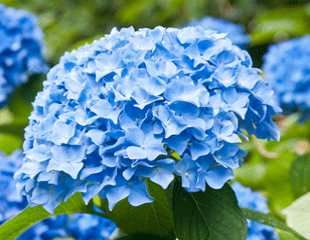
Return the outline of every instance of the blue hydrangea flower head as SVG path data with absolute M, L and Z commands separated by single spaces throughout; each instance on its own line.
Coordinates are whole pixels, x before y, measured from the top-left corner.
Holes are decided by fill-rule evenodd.
M 71 216 L 60 216 L 45 220 L 42 222 L 37 224 L 20 236 L 17 240 L 43 240 L 41 239 L 50 240 L 62 237 L 70 237 L 76 240 L 103 240 L 108 239 L 117 227 L 109 220 L 98 216 L 83 214 L 76 214 Z M 21 164 L 23 157 L 22 151 L 17 151 L 8 157 L 0 152 L 0 185 L 1 189 L 0 194 L 0 224 L 1 224 L 8 219 L 14 216 L 27 206 L 26 198 L 20 195 L 17 191 L 13 177 L 15 172 Z
M 0 190 L 1 188 L 0 195 L 0 225 L 7 219 L 17 214 L 26 204 L 25 198 L 18 193 L 16 189 L 15 183 L 13 179 L 14 174 L 20 165 L 22 161 L 23 157 L 21 151 L 17 151 L 9 156 L 7 156 L 0 152 Z
M 189 27 L 181 29 L 157 27 L 153 29 L 141 29 L 136 31 L 132 28 L 115 29 L 103 38 L 63 56 L 58 65 L 51 69 L 45 82 L 43 91 L 37 95 L 29 125 L 26 129 L 24 147 L 25 157 L 23 165 L 16 175 L 20 188 L 31 204 L 42 204 L 49 211 L 76 192 L 81 192 L 86 202 L 97 195 L 108 201 L 110 209 L 121 200 L 127 198 L 131 205 L 136 206 L 153 201 L 147 190 L 146 179 L 166 188 L 173 180 L 175 175 L 181 176 L 183 187 L 190 191 L 204 191 L 206 184 L 214 188 L 221 188 L 225 182 L 232 178 L 234 169 L 240 166 L 244 152 L 237 146 L 245 137 L 243 133 L 253 134 L 263 139 L 276 139 L 280 136 L 278 130 L 271 117 L 279 110 L 273 100 L 273 92 L 262 78 L 259 69 L 253 68 L 250 57 L 246 52 L 235 46 L 222 34 L 206 30 L 201 27 Z M 178 153 L 180 160 L 173 158 L 174 152 Z
M 278 99 L 280 105 L 286 113 L 299 112 L 310 117 L 310 35 L 308 35 L 303 37 L 272 45 L 264 58 L 264 66 L 263 66 L 267 80 L 273 87 Z
M 250 40 L 249 36 L 246 33 L 243 27 L 242 26 L 224 19 L 217 18 L 213 17 L 205 17 L 203 18 L 198 20 L 194 20 L 190 22 L 189 26 L 197 26 L 199 25 L 206 29 L 211 29 L 222 33 L 226 33 L 233 43 L 243 48 L 247 46 L 249 44 Z
M 15 88 L 23 83 L 27 80 L 28 76 L 34 73 L 40 73 L 46 71 L 46 66 L 43 57 L 43 45 L 42 40 L 43 36 L 41 31 L 34 16 L 27 12 L 11 8 L 0 4 L 0 84 L 0 107 L 4 105 L 9 95 Z
M 258 192 L 254 192 L 249 188 L 245 187 L 239 183 L 234 183 L 233 188 L 236 194 L 240 207 L 249 209 L 265 213 L 268 213 L 268 207 L 266 199 Z M 279 240 L 278 236 L 275 230 L 269 226 L 264 225 L 256 222 L 248 220 L 248 233 L 247 240 Z

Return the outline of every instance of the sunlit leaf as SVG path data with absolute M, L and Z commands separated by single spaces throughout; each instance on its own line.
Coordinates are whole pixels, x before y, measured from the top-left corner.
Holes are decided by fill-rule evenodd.
M 283 211 L 286 217 L 288 225 L 300 234 L 304 236 L 305 238 L 310 239 L 310 192 L 295 200 L 289 207 L 284 210 Z

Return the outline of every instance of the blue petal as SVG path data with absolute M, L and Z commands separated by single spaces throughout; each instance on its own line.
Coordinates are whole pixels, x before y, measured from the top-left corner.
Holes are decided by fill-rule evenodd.
M 145 150 L 139 147 L 131 146 L 126 149 L 126 152 L 130 160 L 131 159 L 135 160 L 138 159 L 145 159 L 147 156 L 147 154 Z
M 208 145 L 205 143 L 200 143 L 196 141 L 194 142 L 193 142 L 190 148 L 191 155 L 193 160 L 195 160 L 202 156 L 205 156 L 209 154 L 210 153 L 210 149 Z
M 144 183 L 135 183 L 134 186 L 134 188 L 131 188 L 129 197 L 128 198 L 129 203 L 133 206 L 138 206 L 143 204 L 152 202 L 153 200 L 147 191 L 146 187 Z
M 109 209 L 111 211 L 117 203 L 123 199 L 124 199 L 129 196 L 130 193 L 130 189 L 126 186 L 117 186 L 119 187 L 114 187 L 107 192 L 106 197 L 108 201 Z
M 76 124 L 72 123 L 67 124 L 61 121 L 56 121 L 55 126 L 54 124 L 52 135 L 50 138 L 55 144 L 59 144 L 68 143 L 70 139 L 74 136 L 75 132 L 75 125 Z
M 233 178 L 233 173 L 231 169 L 222 167 L 219 166 L 219 167 L 212 168 L 212 169 L 208 171 L 205 177 L 205 179 L 209 186 L 215 189 L 219 189 L 222 188 L 225 183 L 229 180 Z
M 85 147 L 81 146 L 64 146 L 66 145 L 58 146 L 56 145 L 51 148 L 51 152 L 54 160 L 57 161 L 62 162 L 60 161 L 77 162 L 81 162 L 85 157 Z

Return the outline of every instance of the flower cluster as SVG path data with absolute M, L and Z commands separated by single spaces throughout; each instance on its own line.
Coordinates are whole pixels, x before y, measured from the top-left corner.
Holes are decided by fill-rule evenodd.
M 240 207 L 247 208 L 257 211 L 265 213 L 268 213 L 268 208 L 266 200 L 261 194 L 257 192 L 253 192 L 250 188 L 245 187 L 238 183 L 234 183 L 233 188 L 236 194 Z M 258 223 L 257 222 L 248 220 L 248 233 L 247 240 L 278 240 L 278 237 L 274 229 L 268 226 Z
M 128 197 L 129 204 L 135 206 L 150 202 L 152 198 L 147 191 L 146 180 L 154 182 L 166 189 L 176 175 L 181 176 L 183 187 L 190 191 L 204 191 L 206 184 L 214 188 L 221 188 L 226 181 L 232 178 L 234 169 L 240 166 L 244 153 L 238 146 L 246 132 L 265 139 L 278 139 L 279 132 L 271 117 L 279 110 L 272 100 L 273 92 L 263 80 L 258 69 L 253 68 L 251 60 L 247 53 L 234 45 L 222 34 L 206 30 L 200 27 L 189 27 L 181 29 L 157 27 L 153 29 L 141 29 L 137 31 L 131 28 L 115 30 L 101 39 L 63 56 L 58 64 L 49 73 L 42 92 L 37 95 L 29 125 L 26 129 L 24 146 L 25 158 L 23 165 L 16 176 L 23 193 L 33 205 L 42 204 L 49 211 L 76 192 L 81 192 L 86 202 L 96 195 L 108 200 L 110 210 L 119 201 Z
M 42 222 L 35 225 L 29 230 L 22 234 L 17 240 L 43 240 L 67 239 L 82 240 L 105 240 L 109 239 L 115 230 L 115 225 L 111 221 L 101 217 L 92 215 L 82 214 L 77 214 L 73 215 L 67 216 L 64 215 L 45 220 Z
M 0 4 L 0 84 L 0 106 L 6 102 L 8 96 L 16 87 L 25 82 L 30 74 L 43 72 L 46 70 L 46 66 L 44 62 L 42 53 L 43 49 L 42 38 L 42 33 L 35 19 L 31 14 L 24 11 L 6 7 Z
M 1 187 L 0 196 L 0 225 L 6 220 L 11 217 L 15 215 L 22 209 L 26 206 L 26 202 L 24 197 L 19 194 L 16 189 L 15 182 L 13 181 L 13 177 L 15 172 L 21 164 L 23 156 L 19 150 L 8 156 L 5 155 L 0 152 L 0 189 Z
M 310 35 L 308 35 L 303 37 L 276 44 L 270 47 L 269 51 L 264 58 L 264 69 L 267 79 L 275 90 L 279 102 L 284 111 L 288 113 L 299 111 L 306 115 L 310 115 Z
M 211 29 L 222 33 L 226 33 L 233 43 L 243 48 L 248 44 L 250 40 L 243 27 L 242 26 L 229 21 L 228 20 L 211 17 L 205 17 L 199 20 L 194 20 L 188 25 L 193 26 L 200 26 L 206 29 Z
M 116 227 L 111 221 L 97 216 L 82 214 L 78 214 L 70 216 L 61 216 L 48 219 L 34 226 L 19 237 L 18 240 L 40 240 L 42 239 L 51 240 L 62 237 L 71 237 L 76 240 L 86 240 L 90 239 L 97 240 L 102 240 L 107 239 L 112 234 Z M 18 168 L 22 161 L 23 156 L 20 151 L 17 151 L 8 157 L 3 154 L 0 154 L 0 185 L 1 189 L 0 196 L 0 224 L 15 215 L 27 206 L 26 199 L 19 194 L 18 194 L 13 177 L 14 173 Z

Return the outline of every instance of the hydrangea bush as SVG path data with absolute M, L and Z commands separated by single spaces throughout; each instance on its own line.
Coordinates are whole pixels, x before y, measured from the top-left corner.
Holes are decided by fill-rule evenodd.
M 249 208 L 249 209 L 265 213 L 269 213 L 267 202 L 265 198 L 258 192 L 254 192 L 249 188 L 245 187 L 238 183 L 233 183 L 233 189 L 235 192 L 240 206 L 244 208 Z M 279 240 L 278 236 L 274 229 L 268 226 L 258 223 L 254 221 L 248 220 L 248 233 L 247 240 Z
M 36 73 L 40 73 L 46 71 L 46 66 L 43 57 L 43 52 L 42 33 L 38 25 L 34 16 L 29 13 L 22 10 L 13 9 L 0 4 L 0 84 L 0 107 L 4 105 L 10 93 L 18 86 L 26 81 L 29 75 Z
M 116 29 L 101 39 L 63 56 L 58 65 L 51 69 L 45 82 L 43 91 L 38 94 L 34 103 L 29 125 L 26 129 L 24 147 L 25 157 L 24 162 L 16 176 L 20 188 L 31 204 L 43 206 L 51 212 L 57 205 L 77 192 L 81 192 L 86 203 L 96 195 L 108 200 L 110 210 L 118 202 L 127 197 L 130 204 L 136 206 L 153 201 L 145 186 L 147 180 L 157 183 L 164 189 L 173 181 L 175 175 L 182 177 L 182 186 L 189 192 L 204 191 L 207 184 L 213 188 L 221 188 L 223 184 L 233 177 L 233 169 L 240 167 L 244 153 L 238 146 L 246 137 L 245 133 L 252 134 L 264 139 L 279 139 L 279 132 L 271 117 L 279 110 L 273 99 L 273 92 L 262 78 L 259 70 L 252 67 L 252 61 L 248 53 L 233 45 L 231 41 L 222 34 L 206 30 L 201 27 L 189 27 L 182 29 L 157 27 L 153 29 L 141 29 L 136 31 L 132 28 Z
M 206 29 L 212 29 L 219 32 L 224 33 L 226 33 L 233 43 L 239 46 L 244 48 L 249 42 L 250 41 L 249 37 L 242 26 L 229 21 L 228 20 L 211 17 L 205 17 L 203 18 L 198 20 L 194 20 L 188 25 L 193 26 L 200 26 Z
M 264 66 L 263 66 L 267 79 L 275 90 L 278 100 L 281 106 L 286 113 L 291 113 L 297 111 L 299 111 L 306 115 L 310 116 L 310 39 L 310 35 L 308 35 L 303 37 L 272 45 L 264 58 Z
M 62 237 L 71 237 L 77 240 L 101 240 L 108 239 L 115 229 L 115 225 L 109 220 L 97 216 L 84 214 L 77 214 L 70 216 L 60 216 L 45 220 L 42 222 L 34 226 L 19 237 L 18 240 L 51 240 Z M 25 198 L 20 195 L 17 190 L 13 178 L 14 173 L 22 162 L 23 154 L 19 151 L 15 151 L 11 156 L 6 156 L 0 152 L 0 184 L 1 188 L 0 195 L 0 225 L 6 220 L 14 216 L 27 206 L 27 202 Z

